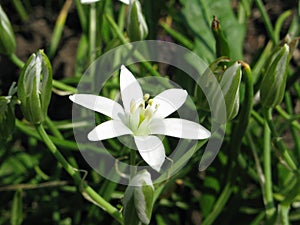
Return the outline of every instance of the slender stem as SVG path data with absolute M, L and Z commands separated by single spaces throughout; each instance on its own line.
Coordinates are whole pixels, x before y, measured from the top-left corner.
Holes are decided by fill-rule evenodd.
M 289 220 L 289 214 L 290 206 L 288 205 L 280 204 L 279 206 L 280 220 L 280 224 L 285 225 L 290 225 Z
M 61 90 L 67 91 L 72 93 L 76 93 L 77 92 L 76 88 L 73 87 L 65 84 L 59 81 L 55 80 L 53 80 L 52 85 L 53 83 L 53 87 Z M 21 69 L 22 69 L 25 64 L 24 62 L 13 53 L 9 57 L 12 62 Z
M 202 225 L 209 225 L 213 224 L 213 223 L 218 216 L 220 214 L 228 200 L 232 193 L 233 189 L 232 184 L 229 182 L 228 182 L 222 192 L 217 201 L 214 205 L 214 207 L 212 211 L 203 222 Z
M 298 171 L 297 170 L 297 167 L 295 163 L 289 153 L 282 141 L 278 134 L 272 119 L 272 110 L 271 108 L 269 109 L 265 109 L 264 111 L 264 115 L 269 127 L 271 131 L 272 136 L 274 140 L 275 144 L 279 150 L 288 167 L 294 172 Z
M 21 1 L 19 0 L 14 0 L 12 1 L 20 17 L 23 22 L 26 22 L 28 18 L 28 15 Z
M 63 31 L 68 13 L 70 8 L 72 4 L 72 0 L 66 0 L 66 1 L 63 7 L 60 12 L 58 17 L 56 21 L 52 37 L 50 44 L 49 53 L 49 58 L 51 58 L 54 56 L 60 41 Z
M 79 171 L 77 169 L 73 168 L 59 151 L 53 143 L 47 134 L 42 124 L 38 124 L 37 126 L 36 124 L 36 129 L 39 134 L 48 148 L 50 152 L 51 152 L 73 179 L 78 186 L 79 186 L 82 191 L 81 191 L 85 197 L 89 196 L 86 198 L 95 203 L 107 212 L 112 216 L 119 222 L 122 224 L 123 222 L 122 216 L 120 212 L 108 202 L 105 200 L 100 196 L 89 186 L 82 180 L 77 171 Z
M 275 35 L 273 27 L 269 17 L 267 13 L 263 4 L 262 0 L 255 0 L 255 2 L 261 14 L 262 18 L 264 22 L 268 33 L 274 44 L 277 44 L 278 42 L 278 40 L 276 36 Z
M 105 13 L 106 18 L 120 40 L 123 44 L 129 44 L 128 41 L 120 30 L 118 26 L 110 15 L 106 14 Z M 144 61 L 144 57 L 135 49 L 134 53 L 136 57 L 140 60 L 143 66 L 154 76 L 161 76 L 152 66 L 148 61 Z M 129 50 L 132 50 L 132 46 L 130 45 L 128 45 Z
M 70 92 L 70 94 L 76 93 L 77 91 L 77 89 L 73 87 L 63 83 L 64 82 L 56 81 L 58 80 L 53 80 L 52 83 L 53 87 L 64 91 Z
M 96 57 L 95 53 L 96 47 L 96 20 L 97 22 L 96 13 L 96 5 L 97 4 L 94 3 L 90 4 L 90 17 L 89 38 L 89 51 L 90 63 L 92 63 L 94 62 Z
M 194 46 L 193 42 L 192 42 L 187 38 L 183 35 L 172 28 L 166 23 L 162 22 L 160 24 L 167 33 L 171 35 L 174 39 L 181 43 L 182 45 L 191 50 L 195 47 Z
M 264 187 L 264 191 L 263 191 L 265 203 L 266 211 L 267 218 L 271 218 L 274 215 L 275 211 L 273 196 L 272 187 L 272 183 L 271 162 L 271 147 L 270 149 L 271 141 L 271 133 L 269 128 L 267 122 L 265 122 L 264 127 L 264 137 L 263 160 L 264 173 L 265 177 Z
M 47 125 L 51 131 L 52 133 L 55 137 L 60 139 L 63 140 L 64 138 L 63 136 L 54 124 L 51 119 L 47 116 L 45 120 L 45 121 Z
M 279 104 L 277 107 L 276 105 L 276 111 L 285 119 L 289 121 L 293 120 L 292 119 L 292 118 L 286 111 L 285 112 Z M 299 131 L 300 131 L 300 123 L 295 120 L 291 122 L 292 127 L 293 127 Z
M 87 30 L 87 21 L 85 13 L 83 9 L 83 5 L 81 4 L 80 0 L 75 0 L 76 7 L 77 9 L 78 15 L 82 29 L 85 33 Z
M 17 66 L 20 68 L 21 68 L 26 64 L 24 62 L 13 53 L 10 55 L 9 56 L 10 60 Z
M 241 107 L 241 110 L 238 116 L 238 124 L 233 129 L 232 136 L 229 145 L 231 159 L 231 163 L 229 166 L 226 186 L 225 186 L 214 207 L 212 212 L 204 221 L 201 225 L 211 225 L 221 212 L 223 208 L 229 199 L 233 190 L 233 184 L 235 181 L 235 176 L 237 164 L 236 162 L 238 157 L 239 151 L 242 141 L 242 139 L 245 133 L 251 113 L 252 107 L 253 93 L 253 89 L 252 74 L 249 65 L 243 62 L 239 62 L 241 63 L 245 73 L 244 79 L 245 83 L 245 96 L 244 101 Z

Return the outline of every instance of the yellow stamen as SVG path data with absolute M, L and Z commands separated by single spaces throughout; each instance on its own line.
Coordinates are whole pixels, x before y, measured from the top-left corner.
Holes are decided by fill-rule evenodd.
M 148 102 L 148 103 L 151 107 L 153 103 L 153 99 L 149 99 Z
M 143 100 L 146 101 L 150 98 L 150 95 L 149 94 L 145 94 L 143 97 Z

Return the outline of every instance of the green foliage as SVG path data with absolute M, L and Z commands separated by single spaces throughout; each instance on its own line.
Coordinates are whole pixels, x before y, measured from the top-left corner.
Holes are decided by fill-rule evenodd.
M 77 225 L 120 224 L 128 225 L 141 224 L 166 225 L 198 224 L 205 225 L 246 225 L 300 224 L 300 178 L 299 174 L 300 156 L 300 143 L 299 102 L 300 96 L 298 46 L 300 11 L 298 2 L 247 0 L 236 1 L 226 0 L 194 0 L 140 1 L 128 6 L 116 0 L 102 0 L 91 5 L 81 5 L 80 0 L 55 2 L 51 1 L 14 0 L 1 2 L 0 11 L 0 92 L 0 224 L 41 224 Z M 225 135 L 220 151 L 206 171 L 199 171 L 198 166 L 205 152 L 206 141 L 191 142 L 174 138 L 162 137 L 167 156 L 171 155 L 172 160 L 166 159 L 163 168 L 168 167 L 166 173 L 160 175 L 153 171 L 142 170 L 137 173 L 132 169 L 132 179 L 123 174 L 123 167 L 116 164 L 106 168 L 110 172 L 118 172 L 121 181 L 130 179 L 130 185 L 126 186 L 110 181 L 88 166 L 84 160 L 73 137 L 73 127 L 84 128 L 89 125 L 84 121 L 71 121 L 71 103 L 67 96 L 76 93 L 76 88 L 88 66 L 95 57 L 104 55 L 116 47 L 134 40 L 143 40 L 144 38 L 174 42 L 189 49 L 207 63 L 196 65 L 190 55 L 184 56 L 196 73 L 202 74 L 206 87 L 205 93 L 215 97 L 215 88 L 209 79 L 214 76 L 223 91 L 227 113 L 226 128 L 222 127 L 213 134 L 212 142 Z M 144 91 L 159 92 L 170 86 L 169 79 L 188 91 L 190 99 L 186 109 L 196 108 L 200 123 L 209 128 L 212 123 L 207 97 L 191 78 L 177 68 L 157 62 L 143 62 L 143 55 L 139 55 L 139 49 L 131 49 L 139 62 L 129 67 L 139 77 L 154 76 L 163 77 L 163 82 L 146 86 Z M 117 160 L 141 166 L 144 162 L 138 157 L 132 159 L 121 139 L 112 139 L 102 142 Z M 119 97 L 119 76 L 103 81 L 102 70 L 96 79 L 104 82 L 100 93 L 112 99 Z M 104 151 L 101 147 L 89 143 L 82 146 L 92 154 Z M 29 51 L 38 48 L 50 49 L 33 53 L 25 65 L 17 56 L 25 60 Z M 189 146 L 188 150 L 183 153 L 173 151 L 176 146 Z M 44 22 L 52 33 L 44 34 L 40 22 Z M 158 53 L 162 58 L 175 56 L 165 54 L 168 50 L 161 49 Z M 71 72 L 66 78 L 63 67 L 66 63 Z M 67 47 L 71 41 L 76 48 L 70 54 Z M 108 119 L 97 114 L 97 123 Z M 19 79 L 18 86 L 12 85 L 8 92 L 9 84 Z M 219 100 L 215 98 L 213 102 L 217 109 Z M 116 61 L 123 64 L 121 55 Z M 90 87 L 87 79 L 84 84 Z M 9 64 L 10 59 L 16 66 Z M 51 55 L 50 62 L 46 55 Z M 100 162 L 99 167 L 106 166 Z
M 208 62 L 212 62 L 215 57 L 215 44 L 212 40 L 214 39 L 214 35 L 211 31 L 211 27 L 210 25 L 214 15 L 215 16 L 220 19 L 223 29 L 224 34 L 228 40 L 229 46 L 231 53 L 230 57 L 237 60 L 242 58 L 243 43 L 245 35 L 246 25 L 239 22 L 234 13 L 229 0 L 212 1 L 200 0 L 193 1 L 185 0 L 180 1 L 183 5 L 183 9 L 182 13 L 185 20 L 187 24 L 189 31 L 193 32 L 195 39 L 195 52 L 203 59 Z

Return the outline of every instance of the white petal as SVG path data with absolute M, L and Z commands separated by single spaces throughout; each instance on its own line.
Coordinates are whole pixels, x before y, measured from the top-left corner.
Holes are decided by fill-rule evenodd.
M 209 131 L 201 125 L 197 123 L 188 120 L 176 118 L 166 118 L 168 119 L 158 120 L 153 120 L 150 125 L 150 133 L 153 134 L 160 134 L 170 136 L 187 139 L 198 139 L 196 140 L 206 139 L 210 137 L 211 135 L 210 131 Z
M 128 5 L 129 5 L 130 1 L 131 0 L 119 0 L 122 2 Z
M 99 141 L 108 139 L 124 135 L 131 134 L 132 134 L 131 130 L 120 121 L 118 120 L 112 120 L 102 123 L 93 129 L 88 135 L 88 139 L 91 141 Z
M 153 99 L 153 103 L 158 105 L 157 111 L 155 113 L 155 117 L 164 118 L 174 112 L 181 107 L 186 100 L 187 96 L 188 95 L 186 91 L 182 89 L 177 89 L 173 88 L 175 89 L 169 89 L 165 91 L 162 92 Z
M 118 103 L 110 99 L 104 97 L 88 94 L 75 94 L 70 96 L 69 95 L 69 99 L 75 103 L 87 108 L 101 113 L 114 119 L 119 119 L 124 118 L 125 113 L 121 105 Z
M 81 0 L 81 3 L 84 4 L 88 4 L 100 1 L 98 0 Z
M 134 139 L 138 149 L 141 156 L 147 164 L 157 171 L 160 171 L 161 167 L 164 162 L 165 158 L 165 150 L 163 145 L 161 141 L 158 137 L 154 136 L 134 136 Z
M 130 104 L 132 100 L 135 100 L 135 102 L 138 102 L 142 100 L 143 98 L 143 93 L 140 85 L 131 72 L 123 65 L 121 66 L 120 79 L 120 87 L 122 100 L 125 111 L 129 113 L 130 111 Z

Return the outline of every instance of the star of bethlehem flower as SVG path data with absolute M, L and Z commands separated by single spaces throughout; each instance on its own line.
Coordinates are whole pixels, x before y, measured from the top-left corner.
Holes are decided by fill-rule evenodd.
M 101 0 L 81 0 L 81 3 L 84 4 L 89 4 L 100 1 Z M 130 2 L 130 0 L 118 0 L 128 5 Z
M 105 115 L 113 119 L 102 123 L 94 128 L 88 135 L 89 141 L 99 141 L 125 135 L 132 135 L 140 155 L 147 164 L 157 171 L 160 171 L 165 159 L 165 150 L 162 141 L 156 135 L 162 135 L 171 136 L 179 138 L 200 140 L 205 139 L 210 137 L 210 132 L 205 128 L 199 124 L 188 120 L 177 118 L 165 118 L 182 106 L 186 100 L 188 94 L 185 90 L 174 88 L 163 91 L 152 99 L 148 94 L 143 94 L 142 90 L 140 85 L 133 75 L 126 67 L 122 65 L 120 75 L 120 90 L 123 106 L 123 108 L 119 103 L 104 97 L 88 94 L 76 94 L 69 96 L 70 100 L 77 104 Z

